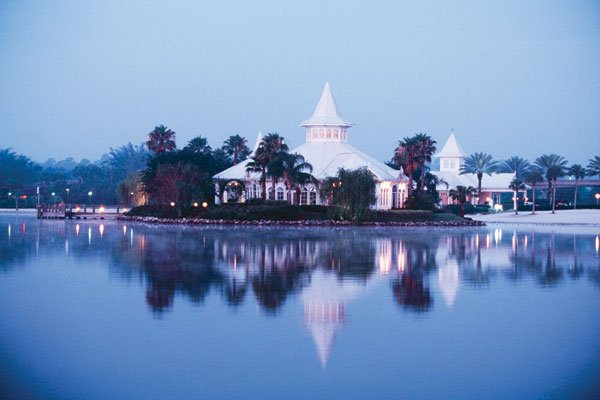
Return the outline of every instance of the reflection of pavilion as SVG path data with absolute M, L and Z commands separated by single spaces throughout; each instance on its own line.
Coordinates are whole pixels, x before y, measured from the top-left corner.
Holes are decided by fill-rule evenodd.
M 315 342 L 322 367 L 326 366 L 336 334 L 342 326 L 345 320 L 345 302 L 366 288 L 364 285 L 351 280 L 340 280 L 335 274 L 317 269 L 312 275 L 310 286 L 304 290 L 302 295 L 304 304 L 304 320 Z

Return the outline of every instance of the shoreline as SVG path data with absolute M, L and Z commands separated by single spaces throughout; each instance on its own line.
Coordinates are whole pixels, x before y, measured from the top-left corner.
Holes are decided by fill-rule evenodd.
M 577 210 L 560 210 L 553 214 L 549 211 L 537 211 L 534 215 L 529 212 L 522 212 L 518 214 L 509 211 L 505 212 L 489 214 L 477 214 L 470 216 L 475 220 L 488 223 L 509 224 L 549 225 L 580 226 L 590 226 L 588 227 L 600 226 L 600 209 L 579 209 Z
M 422 227 L 426 226 L 441 227 L 478 227 L 487 225 L 482 221 L 471 220 L 457 221 L 421 221 L 399 222 L 392 221 L 388 222 L 373 222 L 369 221 L 359 224 L 354 224 L 349 221 L 319 220 L 296 220 L 292 221 L 276 220 L 237 220 L 190 218 L 173 219 L 169 218 L 147 217 L 135 216 L 119 216 L 117 220 L 176 225 L 219 225 L 252 226 L 350 226 L 380 226 L 389 227 L 393 226 L 404 227 Z

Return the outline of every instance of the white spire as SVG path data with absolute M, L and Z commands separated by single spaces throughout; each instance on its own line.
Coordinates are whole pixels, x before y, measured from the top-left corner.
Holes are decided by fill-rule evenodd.
M 256 153 L 257 150 L 262 140 L 262 138 L 263 136 L 261 131 L 259 131 L 257 137 L 252 153 L 252 154 Z
M 311 118 L 301 123 L 300 126 L 332 126 L 349 127 L 353 125 L 343 119 L 339 111 L 332 93 L 329 83 L 327 81 L 319 101 Z
M 453 131 L 453 129 L 444 146 L 441 151 L 434 156 L 439 158 L 442 157 L 462 157 L 466 155 L 458 143 Z

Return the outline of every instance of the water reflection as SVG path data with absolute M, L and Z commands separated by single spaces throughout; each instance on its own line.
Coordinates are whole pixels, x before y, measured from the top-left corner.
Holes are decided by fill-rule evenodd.
M 119 222 L 58 222 L 29 219 L 0 219 L 0 269 L 6 272 L 19 268 L 40 254 L 80 258 L 83 262 L 94 258 L 108 262 L 111 273 L 127 281 L 139 279 L 144 286 L 146 303 L 151 311 L 159 315 L 173 308 L 176 298 L 185 298 L 193 304 L 202 304 L 210 291 L 217 291 L 227 304 L 234 309 L 248 302 L 255 302 L 265 314 L 277 315 L 291 298 L 299 295 L 304 307 L 304 321 L 314 340 L 322 366 L 326 364 L 336 335 L 347 321 L 347 303 L 367 292 L 369 287 L 382 281 L 399 310 L 424 315 L 439 304 L 449 309 L 455 307 L 462 289 L 470 287 L 486 288 L 503 279 L 511 281 L 529 279 L 544 288 L 554 288 L 569 279 L 576 280 L 586 277 L 600 286 L 598 235 L 510 230 L 500 228 L 467 230 L 463 229 L 339 229 L 321 228 L 311 229 L 207 228 L 130 225 Z M 440 303 L 433 301 L 440 295 Z

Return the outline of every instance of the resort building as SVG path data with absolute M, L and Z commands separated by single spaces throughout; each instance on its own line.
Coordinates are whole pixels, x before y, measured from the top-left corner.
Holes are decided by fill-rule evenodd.
M 467 187 L 470 186 L 477 188 L 478 184 L 477 174 L 460 174 L 460 170 L 467 155 L 462 149 L 457 140 L 453 131 L 452 131 L 441 151 L 434 156 L 440 160 L 440 171 L 430 171 L 437 176 L 440 181 L 436 188 L 439 194 L 441 205 L 453 204 L 456 202 L 449 195 L 449 191 L 460 185 Z M 500 202 L 501 193 L 513 193 L 509 186 L 514 177 L 514 173 L 494 173 L 490 175 L 484 174 L 482 181 L 482 191 L 483 203 L 487 203 L 491 206 Z M 475 198 L 471 200 L 475 202 Z
M 367 168 L 374 176 L 377 182 L 376 191 L 377 198 L 376 209 L 388 209 L 402 207 L 406 198 L 406 179 L 402 172 L 394 169 L 355 148 L 348 143 L 349 129 L 354 125 L 342 118 L 328 83 L 326 83 L 320 99 L 312 116 L 299 125 L 305 129 L 305 143 L 290 152 L 303 155 L 306 161 L 313 166 L 313 174 L 320 182 L 329 177 L 336 176 L 339 169 L 350 169 Z M 243 202 L 248 199 L 261 198 L 260 174 L 246 172 L 248 159 L 214 176 L 217 193 L 216 202 L 231 200 L 232 186 L 243 185 L 242 196 L 235 196 L 235 201 Z M 272 181 L 268 179 L 266 186 L 266 199 L 280 200 L 295 203 L 296 192 L 292 191 L 289 198 L 284 182 L 276 182 L 274 190 Z M 299 204 L 324 204 L 319 197 L 316 185 L 308 184 L 301 188 Z M 255 152 L 262 138 L 260 132 L 253 150 Z M 224 187 L 224 193 L 218 193 Z

